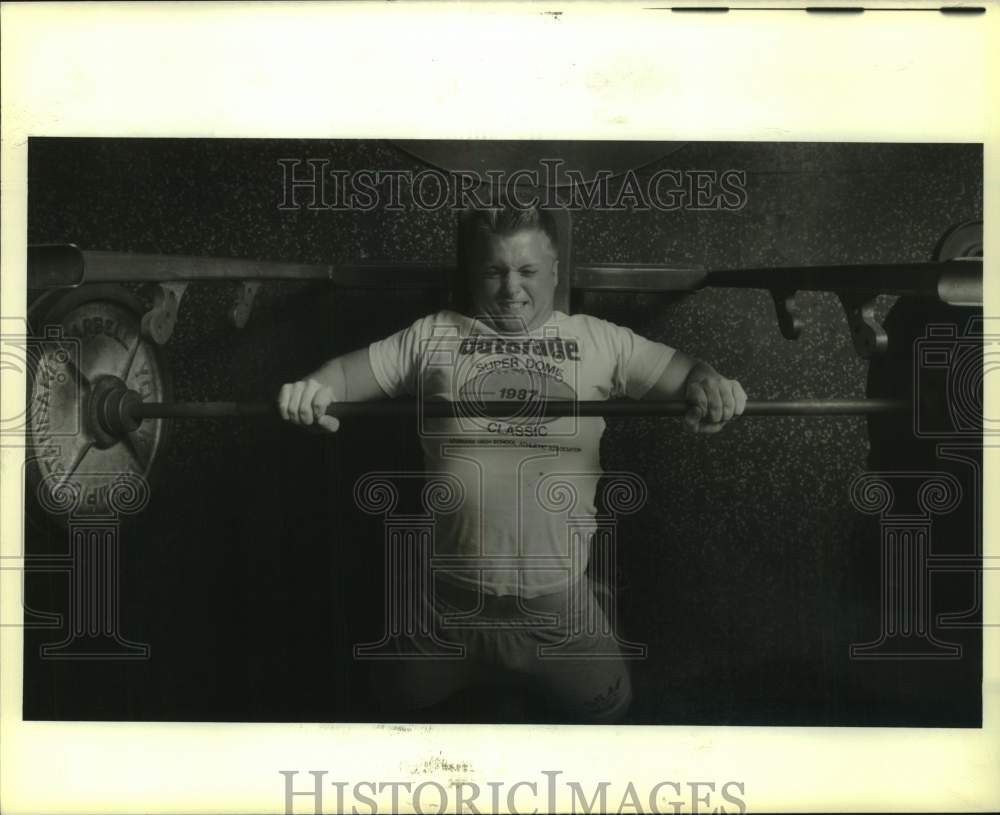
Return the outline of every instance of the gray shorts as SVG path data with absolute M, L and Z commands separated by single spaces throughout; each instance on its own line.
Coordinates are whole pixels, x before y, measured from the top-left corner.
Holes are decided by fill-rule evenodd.
M 432 706 L 465 689 L 481 685 L 514 685 L 535 693 L 557 718 L 594 723 L 615 721 L 625 712 L 631 697 L 630 677 L 620 646 L 587 578 L 568 591 L 531 598 L 486 595 L 438 580 L 432 597 L 413 597 L 416 607 L 422 607 L 424 624 L 406 626 L 387 642 L 382 658 L 373 661 L 372 682 L 376 694 L 388 710 L 413 710 Z

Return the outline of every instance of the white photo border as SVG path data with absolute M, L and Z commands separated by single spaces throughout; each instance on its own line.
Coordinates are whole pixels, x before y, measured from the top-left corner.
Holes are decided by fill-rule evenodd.
M 922 10 L 841 15 L 765 10 L 745 1 L 726 14 L 670 12 L 668 3 L 539 3 L 3 3 L 2 10 L 2 316 L 24 317 L 27 142 L 29 136 L 580 139 L 946 142 L 984 142 L 986 235 L 1000 235 L 998 148 L 1000 5 L 984 0 L 982 15 L 940 14 L 929 4 Z M 328 772 L 328 780 L 455 780 L 458 765 L 467 780 L 541 780 L 540 770 L 559 770 L 582 783 L 603 777 L 648 788 L 659 782 L 741 781 L 749 811 L 1000 810 L 1000 640 L 1000 628 L 984 630 L 983 729 L 691 727 L 411 726 L 316 724 L 58 723 L 21 721 L 22 630 L 8 623 L 20 617 L 20 571 L 4 568 L 0 575 L 0 753 L 0 803 L 8 813 L 282 812 L 285 804 L 283 770 Z M 15 562 L 20 552 L 22 450 L 5 446 L 2 453 L 1 554 Z M 987 240 L 986 315 L 997 313 L 997 252 Z M 1 395 L 5 414 L 24 397 L 23 379 L 5 370 Z M 985 554 L 998 555 L 996 504 L 985 501 Z M 984 572 L 987 619 L 997 617 L 1000 575 Z M 985 490 L 997 475 L 997 449 L 985 448 Z M 987 379 L 986 414 L 998 404 L 996 376 Z M 865 4 L 879 10 L 919 5 L 912 2 Z M 514 105 L 508 98 L 513 85 L 527 90 Z M 300 800 L 296 812 L 312 812 L 309 800 Z

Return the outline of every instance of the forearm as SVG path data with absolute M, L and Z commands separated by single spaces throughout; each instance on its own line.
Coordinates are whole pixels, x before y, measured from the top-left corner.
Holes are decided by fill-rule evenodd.
M 705 362 L 679 351 L 675 351 L 671 359 L 658 380 L 647 393 L 644 399 L 666 401 L 679 400 L 684 398 L 688 385 L 692 382 L 704 377 L 718 375 L 714 368 Z
M 329 388 L 332 392 L 336 401 L 349 401 L 348 392 L 348 384 L 345 378 L 342 355 L 329 360 L 304 378 L 316 380 L 321 386 Z
M 330 388 L 336 401 L 368 401 L 387 398 L 372 373 L 367 349 L 361 349 L 333 358 L 321 366 L 307 377 L 315 380 L 322 386 Z

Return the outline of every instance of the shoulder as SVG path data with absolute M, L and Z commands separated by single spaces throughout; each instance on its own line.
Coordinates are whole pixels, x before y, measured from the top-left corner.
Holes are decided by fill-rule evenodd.
M 560 328 L 568 334 L 587 335 L 598 341 L 613 339 L 630 330 L 604 319 L 587 314 L 578 313 L 572 315 L 564 316 L 560 323 Z
M 466 333 L 472 322 L 471 318 L 457 312 L 449 310 L 441 310 L 417 318 L 406 330 L 411 331 L 421 337 L 446 336 L 458 333 Z

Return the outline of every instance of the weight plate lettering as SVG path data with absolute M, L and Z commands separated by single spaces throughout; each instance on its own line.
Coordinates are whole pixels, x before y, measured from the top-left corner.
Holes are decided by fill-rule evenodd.
M 70 516 L 125 520 L 125 516 L 138 512 L 148 499 L 148 482 L 165 441 L 166 420 L 148 419 L 132 431 L 112 436 L 100 427 L 91 409 L 92 396 L 117 378 L 147 401 L 170 401 L 169 374 L 156 346 L 141 336 L 142 305 L 132 295 L 116 286 L 87 286 L 53 299 L 47 298 L 31 316 L 35 339 L 28 389 L 28 448 L 27 479 L 32 501 L 50 515 L 66 521 Z

